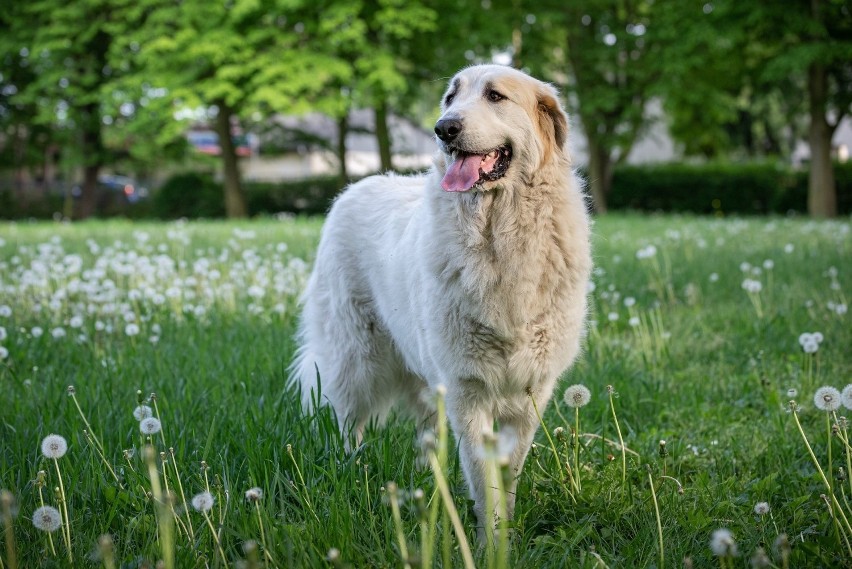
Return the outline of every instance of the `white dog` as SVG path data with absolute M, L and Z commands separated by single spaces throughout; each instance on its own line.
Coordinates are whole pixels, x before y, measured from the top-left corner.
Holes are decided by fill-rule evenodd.
M 567 119 L 551 86 L 505 66 L 483 65 L 464 69 L 452 79 L 442 102 L 442 115 L 435 128 L 440 152 L 430 173 L 416 177 L 373 176 L 350 187 L 334 202 L 323 230 L 315 265 L 302 300 L 304 307 L 299 331 L 300 347 L 292 367 L 293 380 L 301 386 L 304 407 L 311 408 L 320 384 L 321 404 L 331 404 L 345 433 L 353 431 L 358 442 L 369 419 L 381 419 L 401 399 L 427 424 L 432 412 L 429 395 L 438 385 L 445 385 L 448 418 L 459 443 L 460 457 L 479 523 L 480 540 L 483 528 L 494 528 L 494 511 L 486 512 L 486 503 L 497 504 L 496 496 L 487 497 L 486 468 L 482 451 L 483 433 L 492 432 L 495 424 L 515 431 L 518 440 L 508 459 L 515 478 L 508 489 L 508 516 L 513 513 L 517 480 L 538 424 L 530 396 L 543 411 L 559 378 L 578 355 L 585 322 L 587 286 L 591 265 L 587 209 L 581 183 L 574 175 L 566 149 Z

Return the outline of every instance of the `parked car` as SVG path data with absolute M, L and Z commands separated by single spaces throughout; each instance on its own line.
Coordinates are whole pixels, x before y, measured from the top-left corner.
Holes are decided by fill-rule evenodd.
M 119 175 L 101 175 L 98 179 L 100 192 L 99 201 L 107 195 L 106 200 L 110 201 L 114 200 L 116 196 L 123 196 L 127 203 L 133 204 L 148 197 L 150 191 L 136 180 L 127 176 Z

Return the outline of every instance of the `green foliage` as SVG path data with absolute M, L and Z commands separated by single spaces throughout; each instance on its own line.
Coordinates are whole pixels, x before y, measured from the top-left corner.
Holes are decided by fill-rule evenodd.
M 774 163 L 710 163 L 706 164 L 668 164 L 618 167 L 615 171 L 610 204 L 613 209 L 634 209 L 648 211 L 683 212 L 723 214 L 757 214 L 798 212 L 807 213 L 807 173 Z M 842 214 L 852 213 L 852 163 L 834 165 L 840 201 L 839 209 Z
M 189 172 L 172 176 L 155 192 L 153 199 L 152 214 L 156 217 L 163 219 L 192 218 L 219 218 L 224 216 L 225 212 L 222 197 L 224 191 L 221 184 L 216 183 L 211 175 Z

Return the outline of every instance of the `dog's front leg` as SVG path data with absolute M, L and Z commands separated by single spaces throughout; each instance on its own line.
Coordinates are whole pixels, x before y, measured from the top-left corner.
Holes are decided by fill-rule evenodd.
M 459 455 L 471 497 L 474 502 L 474 510 L 477 517 L 477 536 L 480 546 L 484 546 L 488 541 L 489 534 L 493 537 L 495 522 L 495 509 L 498 503 L 498 495 L 496 489 L 487 484 L 488 477 L 483 449 L 483 434 L 493 430 L 493 416 L 490 411 L 476 404 L 474 399 L 460 389 L 460 393 L 448 393 L 447 404 L 447 414 L 459 445 Z
M 509 456 L 509 468 L 510 478 L 506 490 L 506 507 L 507 519 L 512 520 L 515 506 L 517 484 L 539 423 L 538 419 L 531 403 L 527 400 L 525 413 L 500 419 L 501 427 L 514 429 L 517 441 Z

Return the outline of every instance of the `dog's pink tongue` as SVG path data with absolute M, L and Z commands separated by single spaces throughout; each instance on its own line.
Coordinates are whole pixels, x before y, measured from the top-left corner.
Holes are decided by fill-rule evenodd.
M 447 191 L 454 192 L 462 192 L 468 190 L 478 181 L 479 177 L 480 164 L 482 160 L 482 156 L 476 155 L 460 155 L 449 167 L 441 183 L 442 187 Z

